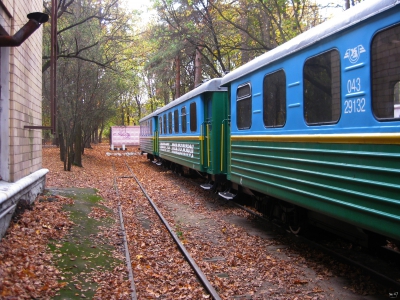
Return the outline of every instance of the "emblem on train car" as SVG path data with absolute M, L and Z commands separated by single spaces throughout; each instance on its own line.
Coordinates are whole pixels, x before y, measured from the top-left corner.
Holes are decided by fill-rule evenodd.
M 366 52 L 365 47 L 364 49 L 363 45 L 359 45 L 353 48 L 349 49 L 348 48 L 345 54 L 344 59 L 348 58 L 349 60 L 352 64 L 356 63 L 359 59 L 361 54 L 362 53 Z

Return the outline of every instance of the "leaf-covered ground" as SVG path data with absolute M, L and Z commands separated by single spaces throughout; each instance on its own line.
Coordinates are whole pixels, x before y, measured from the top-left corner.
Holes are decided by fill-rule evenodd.
M 110 217 L 118 221 L 117 206 L 119 202 L 122 208 L 138 299 L 210 299 L 182 258 L 133 180 L 123 161 L 126 161 L 164 215 L 196 262 L 223 299 L 376 299 L 389 294 L 359 271 L 331 259 L 315 250 L 295 244 L 282 238 L 266 224 L 256 222 L 248 214 L 200 188 L 192 182 L 146 160 L 145 156 L 136 155 L 124 156 L 133 148 L 125 152 L 110 152 L 107 144 L 84 150 L 83 168 L 74 167 L 71 172 L 64 172 L 57 148 L 43 148 L 43 167 L 50 169 L 46 183 L 47 187 L 64 187 L 95 188 L 103 199 L 102 205 L 107 206 L 113 214 L 94 206 L 88 214 L 88 218 L 99 219 Z M 62 205 L 72 205 L 72 200 L 58 196 L 41 196 L 31 210 L 25 210 L 13 223 L 0 243 L 0 299 L 52 299 L 67 283 L 64 271 L 57 268 L 55 253 L 49 250 L 50 241 L 67 239 L 75 227 Z M 121 264 L 106 272 L 95 272 L 85 279 L 97 281 L 94 299 L 130 299 L 130 285 L 126 268 Z M 113 253 L 117 258 L 121 256 L 122 248 L 117 246 L 121 241 L 120 231 L 104 229 L 100 231 L 120 253 Z M 73 282 L 78 288 L 83 289 L 83 283 Z M 85 298 L 84 294 L 77 293 L 76 298 Z

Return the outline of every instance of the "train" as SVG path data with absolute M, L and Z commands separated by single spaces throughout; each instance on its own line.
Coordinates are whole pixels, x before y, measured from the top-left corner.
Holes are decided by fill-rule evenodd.
M 364 1 L 332 19 L 305 32 L 221 77 L 210 80 L 140 120 L 140 149 L 153 162 L 164 165 L 181 174 L 199 173 L 206 178 L 202 188 L 216 191 L 223 198 L 231 200 L 240 195 L 266 216 L 282 223 L 295 234 L 308 225 L 317 226 L 366 246 L 381 246 L 389 240 L 398 245 L 400 240 L 400 3 L 394 0 Z

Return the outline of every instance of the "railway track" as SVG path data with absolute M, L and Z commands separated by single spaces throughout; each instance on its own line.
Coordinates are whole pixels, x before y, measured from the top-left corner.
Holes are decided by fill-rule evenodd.
M 360 269 L 366 274 L 390 290 L 396 291 L 400 291 L 400 252 L 387 247 L 381 247 L 374 249 L 367 249 L 356 245 L 332 234 L 326 232 L 321 229 L 317 229 L 309 234 L 294 235 L 289 229 L 285 229 L 284 225 L 264 217 L 261 213 L 242 205 L 233 200 L 227 202 L 261 220 L 265 222 L 271 223 L 275 230 L 288 237 L 295 243 L 303 243 L 314 249 L 318 249 L 338 261 Z M 192 181 L 192 184 L 199 185 L 197 181 Z M 221 198 L 221 201 L 226 201 Z
M 246 212 L 240 213 L 241 209 L 233 208 L 232 201 L 227 202 L 199 188 L 197 182 L 190 181 L 154 164 L 127 159 L 136 176 L 147 190 L 147 194 L 157 201 L 168 220 L 173 220 L 176 233 L 183 232 L 187 249 L 196 257 L 196 261 L 211 279 L 222 298 L 269 299 L 276 299 L 285 295 L 290 298 L 296 296 L 315 297 L 322 293 L 331 293 L 331 297 L 345 299 L 353 293 L 352 281 L 348 277 L 352 265 L 349 261 L 343 262 L 345 275 L 332 271 L 333 275 L 326 276 L 318 270 L 323 269 L 330 272 L 331 265 L 319 265 L 319 260 L 314 260 L 313 256 L 320 256 L 338 266 L 343 260 L 325 252 L 308 243 L 309 247 L 295 246 L 299 244 L 308 244 L 299 237 L 281 233 L 286 231 L 282 228 L 271 235 L 267 230 L 263 229 L 269 237 L 264 240 L 252 238 L 246 234 L 237 235 L 238 231 L 222 219 L 233 213 L 241 216 L 243 222 L 252 223 L 245 219 Z M 128 227 L 127 242 L 132 258 L 133 275 L 138 293 L 154 297 L 165 295 L 165 291 L 174 290 L 171 287 L 154 292 L 151 288 L 173 281 L 172 276 L 180 275 L 177 266 L 183 266 L 184 274 L 178 281 L 186 280 L 189 276 L 187 268 L 189 264 L 180 259 L 171 266 L 169 260 L 177 260 L 178 253 L 160 262 L 154 263 L 157 259 L 151 252 L 143 253 L 146 247 L 158 252 L 164 246 L 169 247 L 167 253 L 177 252 L 176 246 L 166 245 L 172 243 L 170 236 L 164 225 L 156 225 L 158 217 L 150 215 L 151 206 L 141 191 L 123 159 L 119 157 L 115 161 L 115 176 L 122 202 L 121 207 L 124 217 L 124 224 L 140 232 L 132 236 Z M 384 280 L 369 280 L 372 276 L 365 275 L 367 271 L 354 271 L 354 274 L 360 274 L 354 283 L 361 282 L 373 288 L 379 282 L 377 290 L 387 295 L 387 291 L 397 292 L 400 288 Z M 194 214 L 200 213 L 193 223 L 190 219 L 182 219 L 182 229 L 177 227 L 177 218 L 182 218 L 182 212 L 175 213 L 182 208 Z M 201 298 L 209 293 L 195 279 L 190 282 L 194 290 L 201 289 L 195 297 L 191 292 L 191 298 Z M 146 241 L 150 233 L 162 240 L 161 244 L 152 240 Z M 342 277 L 348 287 L 343 288 L 343 281 L 334 283 L 337 276 Z M 159 270 L 162 266 L 174 270 L 173 275 L 165 276 L 170 270 Z M 180 193 L 186 198 L 174 198 L 175 193 Z M 205 218 L 212 220 L 200 226 Z M 152 276 L 149 272 L 157 272 L 157 277 Z M 197 278 L 191 270 L 190 277 Z M 224 210 L 223 215 L 219 214 L 218 210 Z M 363 295 L 363 291 L 357 291 L 358 295 Z M 142 168 L 141 164 L 147 164 L 146 168 Z M 373 290 L 367 290 L 367 294 Z
M 198 285 L 197 279 L 205 289 L 203 293 L 198 287 L 198 292 L 207 298 L 211 297 L 216 300 L 221 299 L 217 292 L 193 259 L 173 229 L 144 188 L 125 159 L 121 158 L 113 163 L 114 177 L 114 188 L 119 199 L 118 209 L 123 237 L 126 258 L 133 299 L 138 299 L 138 294 L 157 297 L 168 294 L 170 290 L 180 297 L 184 297 L 185 291 L 189 290 L 192 294 L 192 287 Z M 168 257 L 159 255 L 160 252 L 169 253 Z M 129 236 L 129 232 L 135 232 L 135 236 Z M 173 243 L 168 239 L 168 235 L 172 237 Z M 193 272 L 188 271 L 188 264 Z M 162 225 L 155 219 L 158 217 Z M 137 273 L 142 271 L 145 276 Z M 188 279 L 188 273 L 193 279 Z M 186 266 L 183 261 L 183 257 L 187 264 Z M 133 225 L 136 230 L 131 230 Z M 179 291 L 184 292 L 179 296 Z M 157 217 L 152 212 L 156 213 Z

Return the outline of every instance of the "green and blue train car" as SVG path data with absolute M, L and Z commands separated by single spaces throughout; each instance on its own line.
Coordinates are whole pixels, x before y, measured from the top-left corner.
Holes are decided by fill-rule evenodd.
M 339 18 L 328 21 L 302 34 L 246 64 L 221 78 L 209 81 L 141 120 L 144 130 L 140 140 L 141 149 L 169 167 L 190 169 L 207 175 L 211 181 L 229 189 L 219 193 L 224 198 L 233 199 L 237 193 L 250 194 L 252 203 L 263 213 L 286 224 L 296 234 L 305 223 L 314 224 L 364 244 L 377 245 L 390 239 L 398 243 L 400 238 L 400 4 L 397 0 L 364 1 L 341 14 Z
M 227 123 L 228 117 L 228 101 L 227 88 L 220 86 L 220 79 L 213 79 L 203 84 L 148 116 L 140 120 L 140 124 L 145 128 L 149 119 L 153 119 L 153 123 L 157 125 L 148 137 L 141 137 L 141 149 L 151 149 L 159 164 L 163 164 L 179 172 L 184 172 L 188 170 L 192 170 L 210 175 L 210 181 L 214 176 L 226 174 L 227 166 L 226 152 L 229 140 Z
M 262 208 L 267 214 L 288 224 L 296 233 L 305 220 L 349 237 L 353 235 L 362 242 L 384 241 L 387 237 L 400 242 L 400 7 L 399 2 L 391 0 L 366 1 L 342 13 L 340 17 L 320 25 L 248 63 L 223 77 L 221 84 L 229 88 L 231 113 L 230 154 L 227 177 L 232 184 L 232 190 L 219 194 L 230 200 L 237 191 L 243 190 L 255 196 L 257 206 Z

